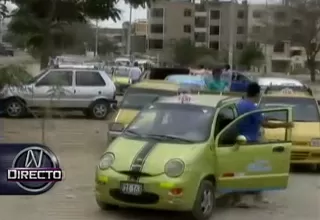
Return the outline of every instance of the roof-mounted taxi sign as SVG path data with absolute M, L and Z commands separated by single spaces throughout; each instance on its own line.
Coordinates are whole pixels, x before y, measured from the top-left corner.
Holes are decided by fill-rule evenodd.
M 307 86 L 306 85 L 302 86 L 287 86 L 289 85 L 283 86 L 284 85 L 280 86 L 269 86 L 265 89 L 264 94 L 269 94 L 274 93 L 286 95 L 303 94 L 303 93 L 311 96 L 313 95 L 312 90 Z
M 191 102 L 191 96 L 188 94 L 180 94 L 178 97 L 179 102 L 182 104 L 186 104 Z

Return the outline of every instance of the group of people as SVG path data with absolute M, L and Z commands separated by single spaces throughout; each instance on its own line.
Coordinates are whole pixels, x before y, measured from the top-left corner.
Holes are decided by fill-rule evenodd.
M 203 65 L 199 65 L 199 69 L 190 69 L 190 74 L 193 75 L 198 75 L 205 76 L 206 85 L 209 90 L 223 92 L 230 91 L 230 89 L 232 81 L 232 71 L 229 64 L 225 64 L 224 68 L 215 68 L 211 70 L 205 69 Z

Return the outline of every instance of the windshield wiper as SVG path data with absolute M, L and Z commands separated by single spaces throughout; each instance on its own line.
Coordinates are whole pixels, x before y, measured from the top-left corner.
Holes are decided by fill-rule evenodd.
M 167 135 L 151 134 L 146 134 L 147 137 L 154 138 L 162 140 L 164 139 L 169 140 L 174 140 L 186 142 L 190 143 L 194 143 L 195 141 L 183 138 L 177 136 Z

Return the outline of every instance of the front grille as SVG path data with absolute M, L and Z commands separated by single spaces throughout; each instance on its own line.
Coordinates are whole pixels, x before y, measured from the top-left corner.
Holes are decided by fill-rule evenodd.
M 137 177 L 135 178 L 144 177 L 150 177 L 151 175 L 147 173 L 140 172 L 134 171 L 118 171 L 119 173 L 132 177 Z
M 291 160 L 304 160 L 308 158 L 309 154 L 309 152 L 305 151 L 306 152 L 300 151 L 296 151 L 298 152 L 293 151 L 291 154 Z
M 143 192 L 142 194 L 137 196 L 133 195 L 128 195 L 121 193 L 119 189 L 111 189 L 110 191 L 110 195 L 115 199 L 123 202 L 141 204 L 156 204 L 159 200 L 159 196 L 156 194 L 147 192 Z

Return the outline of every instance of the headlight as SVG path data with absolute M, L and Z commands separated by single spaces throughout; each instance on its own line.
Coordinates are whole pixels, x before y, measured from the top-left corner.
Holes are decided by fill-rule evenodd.
M 172 177 L 177 177 L 183 174 L 185 167 L 185 165 L 183 161 L 179 159 L 171 159 L 165 164 L 164 171 L 167 176 Z
M 114 154 L 110 153 L 106 153 L 100 160 L 99 164 L 99 168 L 102 170 L 105 170 L 111 167 L 115 159 L 115 158 Z

